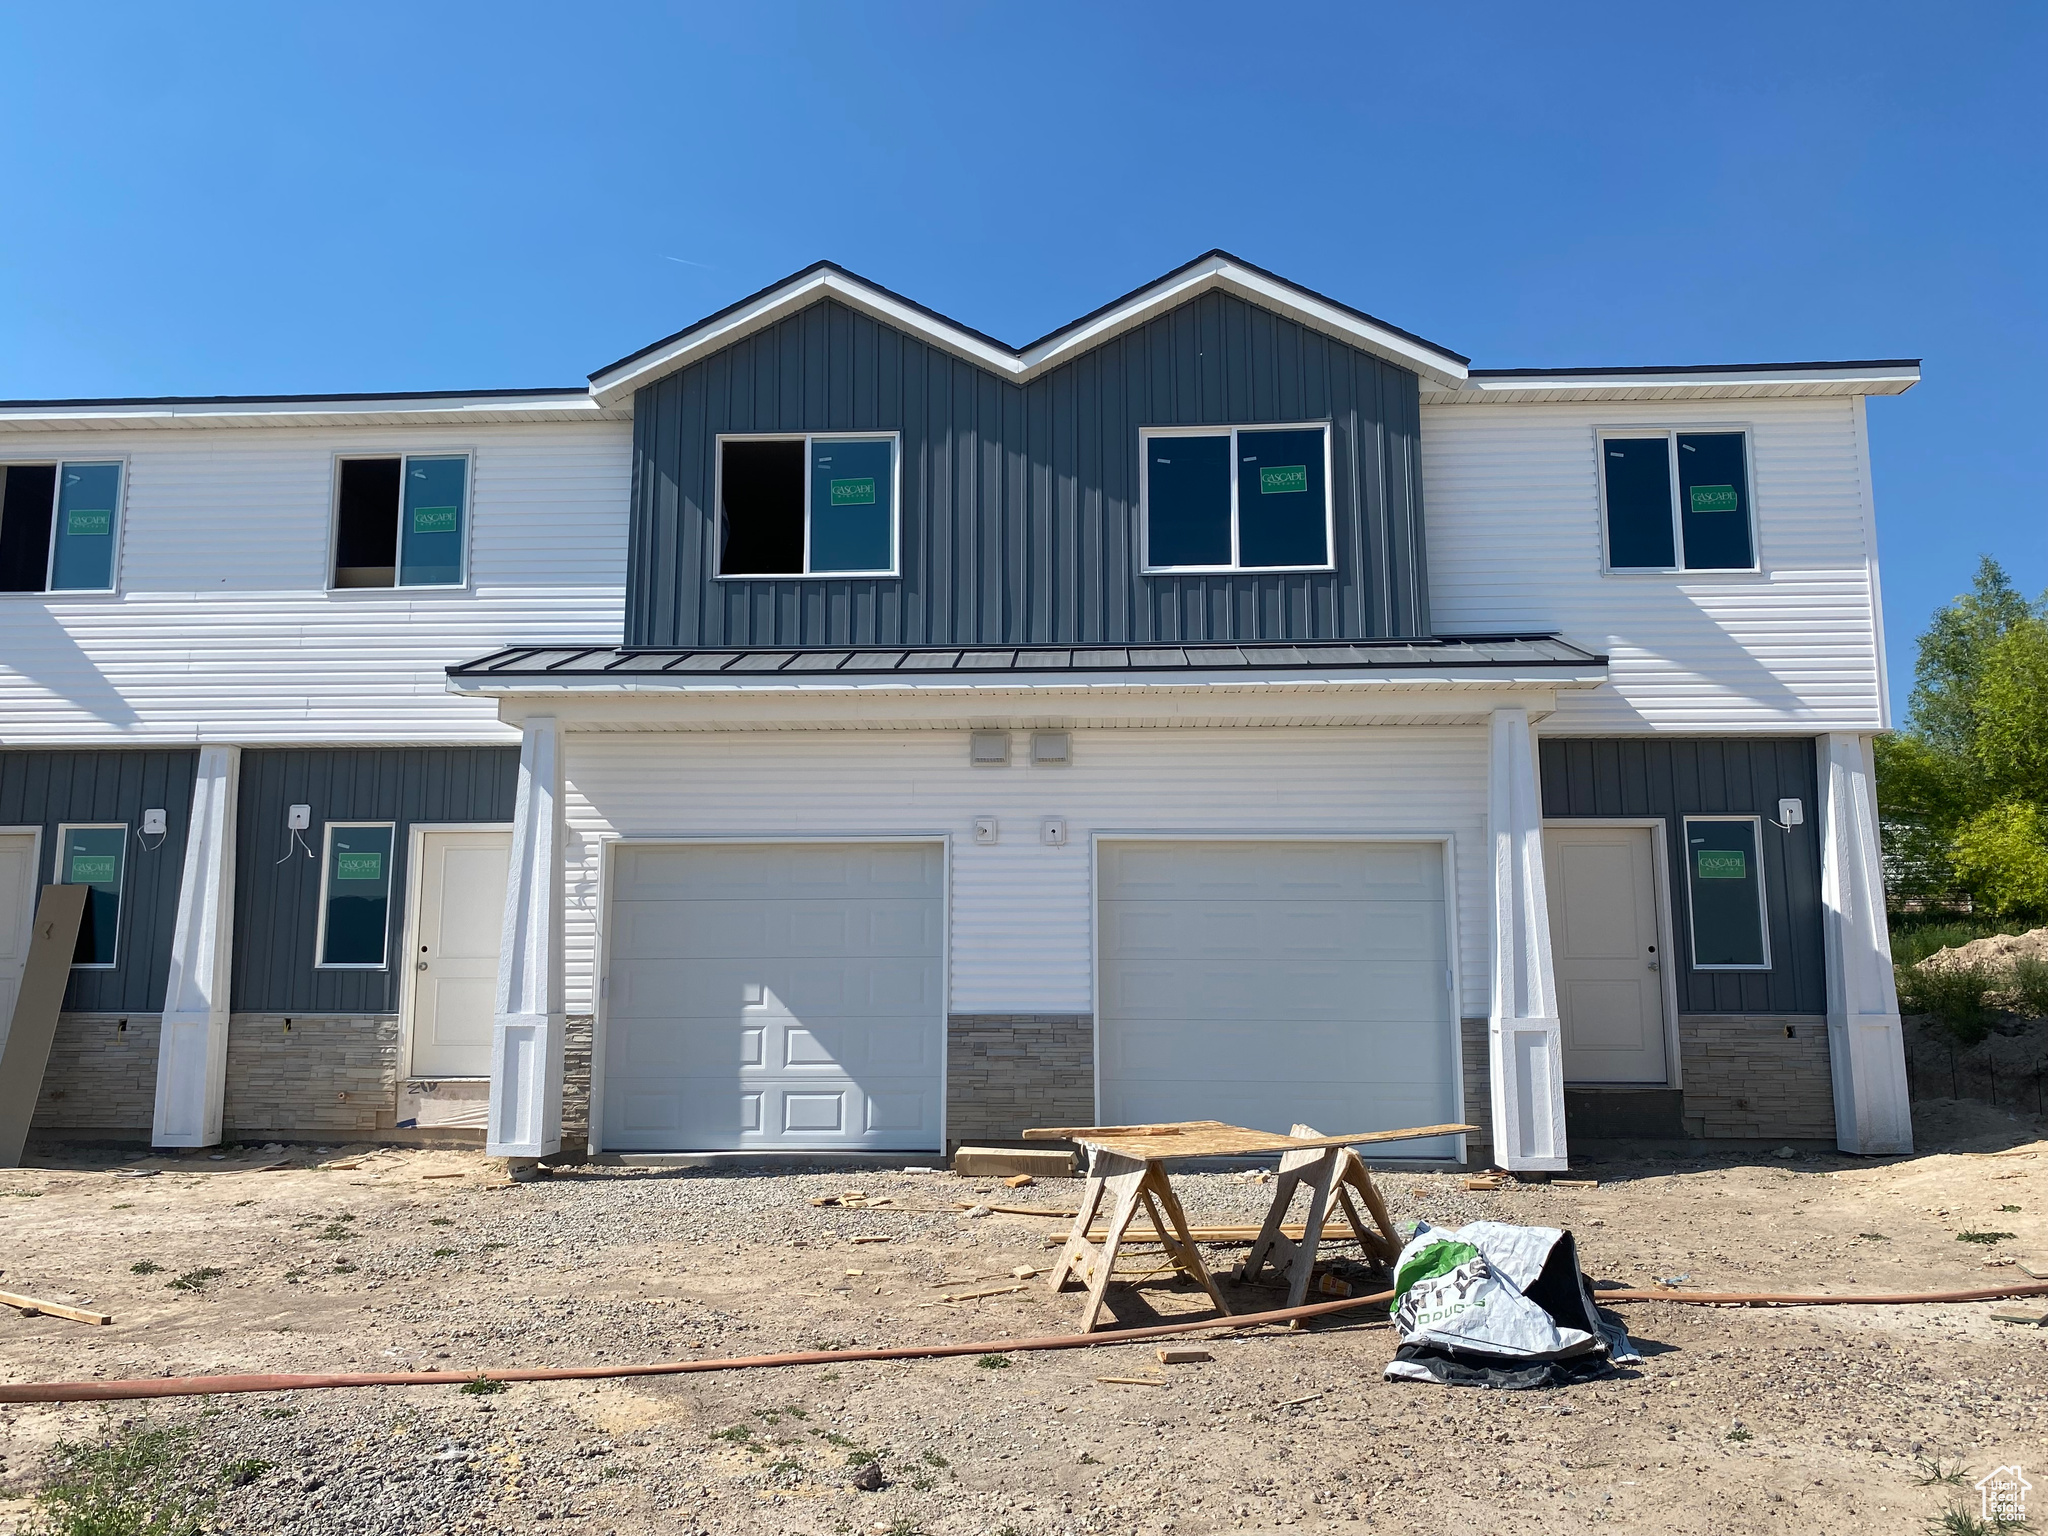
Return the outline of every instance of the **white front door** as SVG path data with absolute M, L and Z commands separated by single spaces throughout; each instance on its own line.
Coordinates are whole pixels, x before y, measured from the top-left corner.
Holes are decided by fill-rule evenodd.
M 410 1077 L 422 1079 L 488 1078 L 511 837 L 510 830 L 423 831 L 419 837 L 419 863 L 413 884 L 416 894 L 410 996 Z
M 1562 1022 L 1566 1082 L 1664 1084 L 1668 1082 L 1663 966 L 1670 958 L 1660 953 L 1659 900 L 1651 829 L 1644 827 L 1547 827 L 1543 835 L 1554 970 Z
M 1165 840 L 1104 841 L 1100 844 L 1099 1118 L 1110 1125 L 1210 1118 L 1282 1133 L 1304 1121 L 1329 1134 L 1455 1122 L 1460 1103 L 1447 936 L 1443 845 L 1432 842 Z M 1452 1139 L 1384 1148 L 1395 1157 L 1454 1156 Z
M 944 852 L 937 842 L 620 845 L 611 863 L 601 1139 L 607 1150 L 937 1150 L 942 1139 Z
M 0 834 L 0 1045 L 5 1045 L 29 949 L 36 896 L 36 836 L 32 833 Z

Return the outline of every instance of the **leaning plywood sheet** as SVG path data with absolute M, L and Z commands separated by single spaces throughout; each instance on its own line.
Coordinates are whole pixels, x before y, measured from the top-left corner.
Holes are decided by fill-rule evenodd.
M 29 952 L 10 1024 L 0 1048 L 0 1167 L 19 1166 L 30 1123 L 38 1098 L 65 990 L 89 885 L 46 885 L 42 891 L 34 921 Z

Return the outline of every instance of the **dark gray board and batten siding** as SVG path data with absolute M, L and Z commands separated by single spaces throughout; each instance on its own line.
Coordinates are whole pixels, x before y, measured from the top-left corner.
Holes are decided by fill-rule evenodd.
M 1825 1014 L 1827 1003 L 1820 894 L 1816 743 L 1810 738 L 1699 738 L 1591 739 L 1554 738 L 1539 742 L 1543 812 L 1546 818 L 1654 817 L 1664 819 L 1674 935 L 1681 965 L 1677 988 L 1680 1013 L 1725 1014 Z M 1690 962 L 1682 816 L 1718 813 L 1761 815 L 1762 857 L 1772 965 L 1768 971 L 1701 971 Z M 1780 798 L 1798 798 L 1805 807 L 1805 823 L 1786 832 L 1773 825 Z
M 414 823 L 510 822 L 514 813 L 519 751 L 509 748 L 247 750 L 243 752 L 237 822 L 236 924 L 231 1007 L 235 1012 L 388 1014 L 398 1012 L 411 827 Z M 320 970 L 316 965 L 323 827 L 330 821 L 396 821 L 386 967 L 378 970 Z M 309 804 L 313 826 L 295 846 L 286 825 L 289 805 Z
M 164 1005 L 197 761 L 197 751 L 120 749 L 99 751 L 0 751 L 0 826 L 41 826 L 39 885 L 53 880 L 59 824 L 120 821 L 129 827 L 116 966 L 109 970 L 73 970 L 61 1008 L 69 1012 L 160 1012 Z M 164 809 L 168 833 L 145 844 L 138 834 L 144 809 Z
M 1173 309 L 1021 387 L 833 300 L 825 300 L 637 392 L 635 403 L 635 469 L 625 639 L 632 648 L 873 645 L 1092 644 L 1405 637 L 1429 634 L 1418 446 L 1418 379 L 1410 372 L 1231 295 L 1212 292 Z M 1209 576 L 1141 576 L 1137 522 L 1140 427 L 1330 421 L 1337 568 L 1332 572 Z M 899 431 L 902 435 L 900 577 L 716 580 L 715 440 L 720 433 Z

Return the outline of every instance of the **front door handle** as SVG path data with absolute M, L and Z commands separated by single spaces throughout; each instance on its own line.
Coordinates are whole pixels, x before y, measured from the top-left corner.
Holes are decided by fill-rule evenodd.
M 423 972 L 429 969 L 427 961 L 422 960 L 417 963 L 417 969 Z M 1651 967 L 1654 969 L 1654 965 Z
M 1660 970 L 1659 962 L 1653 960 L 1646 963 L 1646 968 L 1654 972 Z M 420 968 L 425 969 L 424 961 Z

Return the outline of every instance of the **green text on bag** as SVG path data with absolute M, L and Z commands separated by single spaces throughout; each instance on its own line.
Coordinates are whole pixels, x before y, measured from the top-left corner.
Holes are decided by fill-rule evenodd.
M 1397 1304 L 1416 1284 L 1448 1273 L 1477 1256 L 1479 1251 L 1470 1244 L 1446 1239 L 1427 1246 L 1402 1265 L 1395 1282 L 1395 1300 Z
M 1308 490 L 1307 466 L 1302 465 L 1259 468 L 1261 494 L 1304 493 Z

